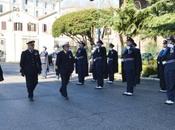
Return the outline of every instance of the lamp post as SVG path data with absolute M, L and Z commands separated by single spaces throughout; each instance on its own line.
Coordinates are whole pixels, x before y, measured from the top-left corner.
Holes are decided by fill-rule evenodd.
M 97 8 L 98 10 L 102 9 L 102 4 L 104 0 L 97 0 Z M 99 28 L 97 28 L 97 39 L 100 40 L 101 38 L 101 29 Z M 96 0 L 89 0 L 90 2 L 94 2 Z

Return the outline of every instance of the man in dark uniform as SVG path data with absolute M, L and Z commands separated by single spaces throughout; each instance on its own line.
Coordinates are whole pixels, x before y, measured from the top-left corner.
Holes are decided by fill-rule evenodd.
M 60 90 L 61 95 L 67 100 L 69 99 L 68 97 L 67 90 L 67 86 L 69 82 L 70 77 L 74 69 L 74 64 L 75 60 L 73 55 L 69 48 L 69 42 L 65 42 L 67 43 L 62 44 L 63 50 L 58 53 L 56 61 L 57 74 L 60 74 L 62 83 Z
M 94 59 L 93 56 L 94 58 L 94 53 L 96 49 L 97 48 L 95 44 L 94 44 L 92 48 L 90 60 L 90 73 L 92 73 L 92 79 L 93 77 L 92 81 L 96 81 L 96 77 L 95 66 L 93 59 Z
M 0 66 L 0 81 L 3 81 L 4 79 L 3 75 L 3 71 L 1 67 L 1 64 Z
M 98 46 L 94 53 L 94 57 L 93 55 L 94 61 L 94 65 L 95 69 L 94 67 L 95 71 L 97 80 L 97 84 L 96 88 L 99 89 L 103 88 L 104 83 L 104 79 L 107 78 L 107 63 L 106 48 L 101 46 L 103 45 L 103 43 L 100 39 L 97 43 L 97 47 Z
M 76 84 L 79 85 L 83 85 L 84 83 L 85 76 L 88 76 L 88 62 L 86 49 L 83 47 L 85 47 L 85 43 L 81 41 L 79 44 L 79 47 L 76 53 L 76 73 L 78 73 L 78 81 L 80 81 Z
M 136 64 L 135 69 L 136 67 L 136 85 L 139 84 L 140 84 L 140 80 L 142 69 L 142 62 L 141 53 L 139 48 L 136 48 L 137 45 L 133 40 L 132 43 L 133 41 L 132 47 L 134 47 L 135 48 L 136 60 L 135 66 Z M 129 40 L 129 37 L 128 38 Z
M 168 42 L 167 47 L 162 55 L 162 61 L 164 62 L 162 62 L 164 66 L 164 71 L 165 81 L 167 89 L 167 98 L 168 98 L 165 102 L 165 104 L 171 105 L 174 104 L 175 96 L 175 48 L 173 41 L 174 43 L 174 38 L 170 37 L 171 38 L 167 39 Z
M 164 53 L 167 47 L 167 40 L 164 40 L 163 43 L 163 48 L 160 52 L 157 58 L 157 62 L 158 76 L 160 80 L 160 92 L 161 92 L 165 93 L 166 91 L 166 87 L 164 75 L 164 66 L 162 62 L 162 56 Z
M 127 88 L 126 92 L 123 93 L 124 95 L 131 96 L 133 95 L 134 87 L 136 84 L 136 69 L 137 71 L 136 66 L 137 62 L 136 57 L 137 59 L 135 48 L 134 49 L 133 44 L 134 40 L 131 38 L 127 38 L 127 46 L 124 50 L 123 55 L 122 53 L 124 72 L 125 72 L 125 76 L 127 84 Z
M 108 75 L 109 79 L 108 83 L 111 83 L 109 84 L 113 83 L 114 79 L 114 74 L 118 72 L 118 55 L 117 51 L 113 49 L 114 47 L 114 46 L 111 42 L 109 45 L 109 50 L 107 58 L 108 58 Z
M 28 92 L 28 97 L 30 101 L 34 101 L 33 98 L 34 94 L 33 94 L 36 87 L 38 83 L 38 74 L 42 73 L 41 72 L 41 63 L 40 56 L 38 51 L 34 49 L 34 45 L 35 41 L 31 41 L 27 43 L 28 47 L 28 49 L 27 50 L 22 52 L 21 56 L 20 65 L 21 69 L 20 71 L 23 77 L 24 75 L 26 79 L 26 84 Z

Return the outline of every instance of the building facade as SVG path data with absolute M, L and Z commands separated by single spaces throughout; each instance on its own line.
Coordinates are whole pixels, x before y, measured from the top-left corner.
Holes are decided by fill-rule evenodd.
M 51 32 L 52 28 L 52 24 L 55 20 L 57 18 L 60 16 L 58 2 L 49 2 L 49 0 L 0 0 L 0 61 L 13 62 L 19 62 L 20 58 L 21 52 L 26 49 L 26 42 L 31 40 L 35 40 L 36 41 L 35 48 L 40 50 L 41 51 L 43 46 L 47 47 L 49 52 L 53 51 L 54 45 L 54 39 Z

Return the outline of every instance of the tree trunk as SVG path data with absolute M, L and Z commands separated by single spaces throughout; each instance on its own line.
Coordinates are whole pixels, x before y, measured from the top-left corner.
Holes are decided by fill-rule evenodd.
M 124 46 L 124 44 L 123 35 L 121 34 L 119 34 L 119 38 L 121 46 L 120 50 L 121 48 L 121 54 Z

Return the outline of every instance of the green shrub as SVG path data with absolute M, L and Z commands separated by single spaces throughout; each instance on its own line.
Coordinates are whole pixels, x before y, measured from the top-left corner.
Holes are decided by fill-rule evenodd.
M 148 62 L 144 61 L 143 63 L 143 67 L 142 76 L 145 77 L 149 77 L 151 75 L 156 75 L 157 73 L 157 64 L 156 60 L 152 60 Z

